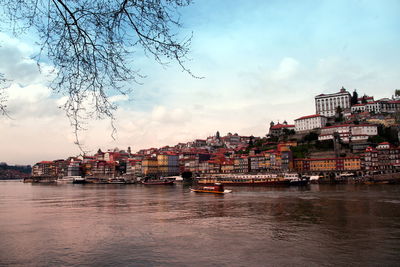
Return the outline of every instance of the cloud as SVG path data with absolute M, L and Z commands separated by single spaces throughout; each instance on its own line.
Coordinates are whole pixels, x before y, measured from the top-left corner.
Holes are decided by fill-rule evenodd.
M 293 58 L 289 57 L 284 57 L 286 58 L 283 58 L 278 67 L 278 68 L 271 73 L 271 79 L 276 81 L 285 80 L 292 78 L 298 71 L 299 66 L 299 62 Z
M 12 82 L 20 84 L 24 86 L 34 83 L 38 82 L 38 80 L 43 78 L 35 61 L 29 58 L 29 50 L 23 46 L 16 46 L 11 43 L 3 43 L 0 47 L 0 72 L 4 74 L 6 78 L 12 81 Z
M 129 100 L 129 95 L 115 95 L 110 97 L 109 96 L 109 101 L 113 103 L 122 102 Z

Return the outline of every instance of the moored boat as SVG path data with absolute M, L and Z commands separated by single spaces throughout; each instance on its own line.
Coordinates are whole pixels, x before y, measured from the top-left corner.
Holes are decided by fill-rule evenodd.
M 86 179 L 82 177 L 76 177 L 74 178 L 73 179 L 73 184 L 83 184 L 87 183 Z
M 224 186 L 220 183 L 215 183 L 214 185 L 208 186 L 200 186 L 191 189 L 192 192 L 201 193 L 206 193 L 223 194 L 230 193 L 233 191 L 224 189 Z
M 146 180 L 142 181 L 142 184 L 147 185 L 170 185 L 174 184 L 175 181 L 174 180 L 164 179 L 148 179 L 150 180 Z
M 198 184 L 205 185 L 212 185 L 216 183 L 220 183 L 225 185 L 234 186 L 270 186 L 274 187 L 276 186 L 280 187 L 285 186 L 297 186 L 306 185 L 309 183 L 309 179 L 304 178 L 300 178 L 297 173 L 286 173 L 282 174 L 270 173 L 264 174 L 213 174 L 209 177 L 200 177 L 196 178 Z
M 75 177 L 76 178 L 81 178 L 81 176 L 66 176 L 59 178 L 55 181 L 59 184 L 62 184 L 73 183 Z
M 305 177 L 301 177 L 296 173 L 288 173 L 284 175 L 284 179 L 289 181 L 289 185 L 298 186 L 303 186 L 308 185 L 309 181 L 309 179 Z
M 278 178 L 264 178 L 266 179 L 261 178 L 247 179 L 233 178 L 235 179 L 229 178 L 203 178 L 198 180 L 198 184 L 207 185 L 212 185 L 216 183 L 220 183 L 224 185 L 235 186 L 289 186 L 291 181 L 287 180 Z

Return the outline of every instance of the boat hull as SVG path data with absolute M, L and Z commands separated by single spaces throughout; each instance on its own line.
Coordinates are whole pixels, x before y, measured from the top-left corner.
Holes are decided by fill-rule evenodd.
M 206 193 L 221 194 L 231 193 L 233 191 L 231 190 L 217 191 L 211 190 L 207 190 L 195 189 L 191 189 L 191 192 L 200 193 Z
M 168 180 L 170 181 L 149 181 L 145 182 L 147 181 L 142 181 L 142 184 L 147 185 L 173 185 L 174 183 L 174 181 L 172 180 Z

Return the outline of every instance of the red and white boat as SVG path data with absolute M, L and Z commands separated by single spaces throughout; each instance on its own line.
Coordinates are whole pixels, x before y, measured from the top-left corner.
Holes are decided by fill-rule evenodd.
M 206 193 L 223 194 L 230 193 L 233 191 L 224 189 L 224 186 L 220 183 L 215 183 L 214 185 L 206 186 L 200 186 L 191 189 L 192 192 L 201 193 Z

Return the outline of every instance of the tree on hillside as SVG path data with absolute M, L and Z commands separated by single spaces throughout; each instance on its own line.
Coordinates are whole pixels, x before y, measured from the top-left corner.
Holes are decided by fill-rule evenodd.
M 343 109 L 339 106 L 337 106 L 335 113 L 335 122 L 342 122 L 344 118 L 343 117 Z
M 50 86 L 54 91 L 68 97 L 63 107 L 76 133 L 81 129 L 81 123 L 84 119 L 109 117 L 113 122 L 116 105 L 110 101 L 110 96 L 114 94 L 128 95 L 132 89 L 132 83 L 140 83 L 140 79 L 145 76 L 132 66 L 135 61 L 134 53 L 142 51 L 158 63 L 164 65 L 175 62 L 185 71 L 194 77 L 191 71 L 185 66 L 185 62 L 191 40 L 191 35 L 181 39 L 177 35 L 177 30 L 181 27 L 178 10 L 190 4 L 192 0 L 157 0 L 153 1 L 117 0 L 46 0 L 3 0 L 0 5 L 6 15 L 6 22 L 1 25 L 11 25 L 11 30 L 17 35 L 28 30 L 35 30 L 39 37 L 41 49 L 36 58 L 40 64 L 42 59 L 49 60 L 54 67 L 55 78 Z
M 367 97 L 368 96 L 364 95 L 361 100 L 362 104 L 366 104 L 367 102 Z
M 318 140 L 318 138 L 319 134 L 316 132 L 312 131 L 308 133 L 302 138 L 302 142 L 310 142 Z
M 252 134 L 249 139 L 249 142 L 248 147 L 250 148 L 254 147 L 254 137 Z
M 353 94 L 351 98 L 351 105 L 354 105 L 358 103 L 358 94 L 356 90 L 355 91 L 354 89 Z

